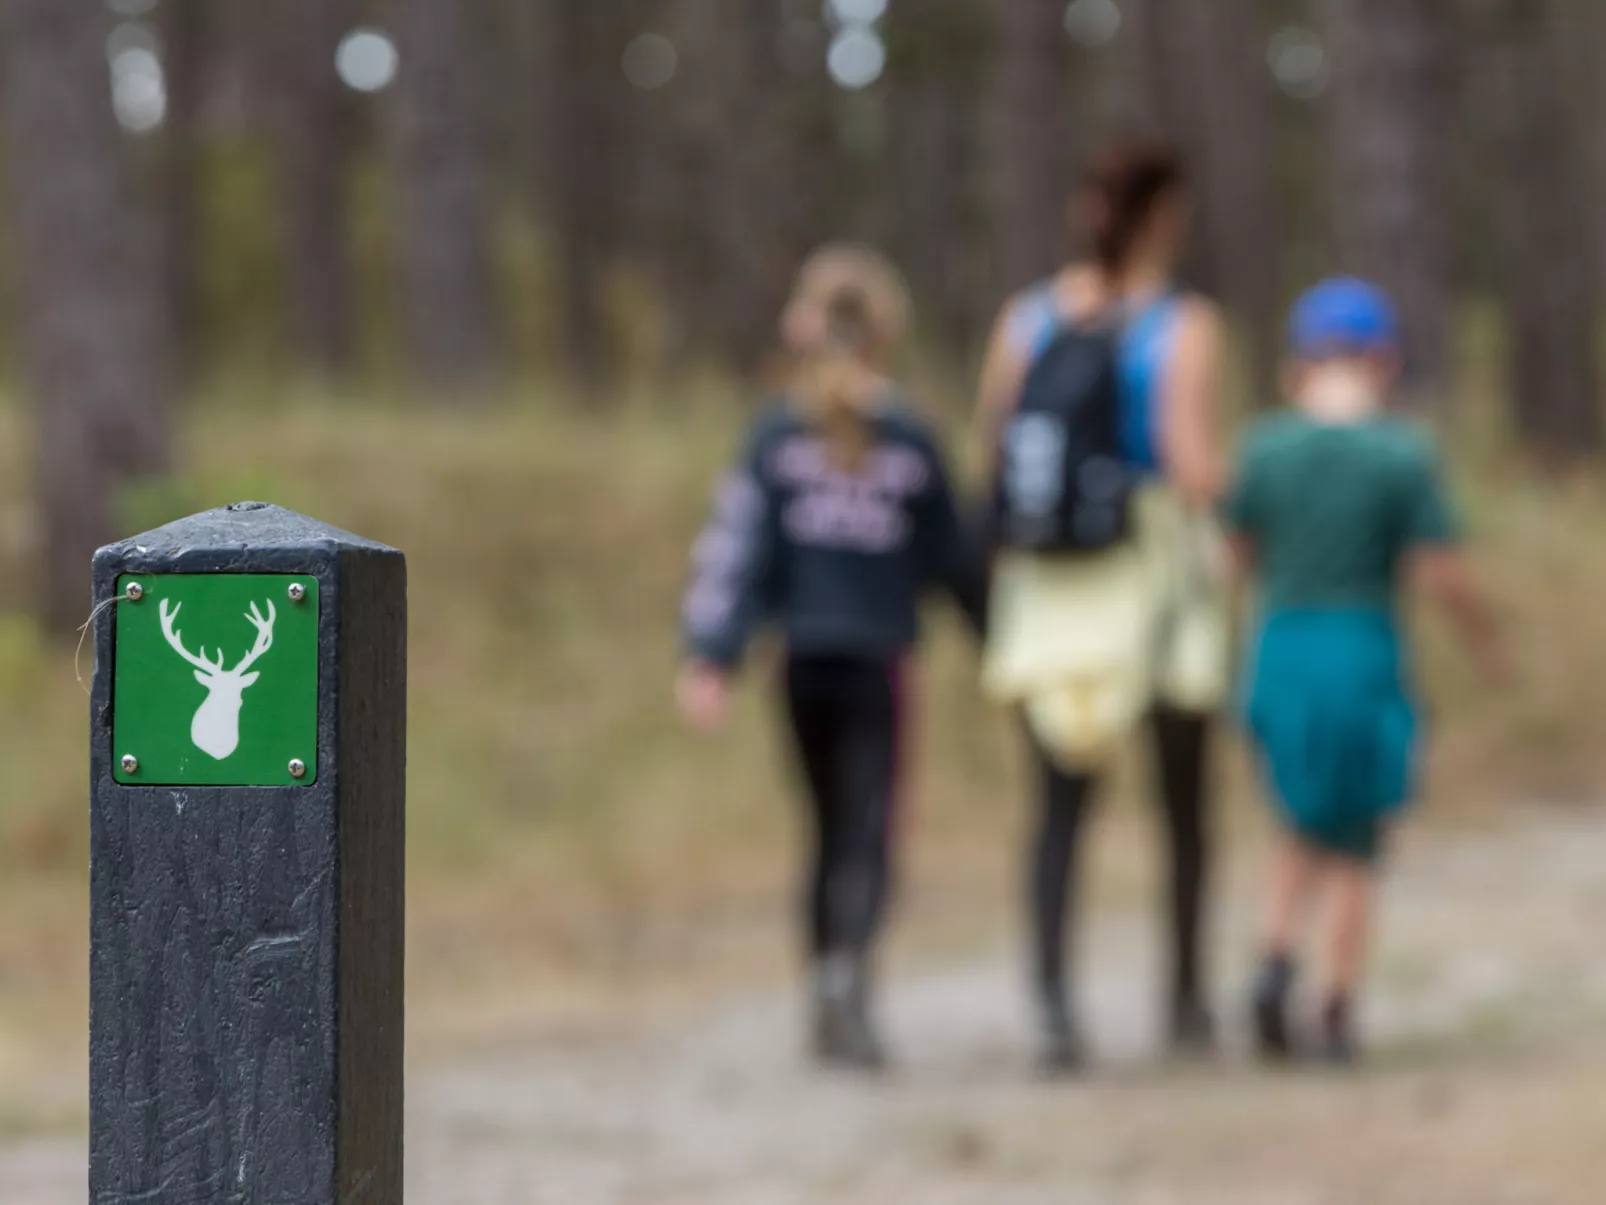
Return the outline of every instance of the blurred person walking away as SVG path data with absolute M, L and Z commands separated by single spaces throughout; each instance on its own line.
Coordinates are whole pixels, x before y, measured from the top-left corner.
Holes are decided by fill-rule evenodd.
M 904 339 L 906 307 L 902 285 L 886 260 L 867 251 L 832 248 L 809 261 L 783 325 L 795 361 L 791 389 L 758 416 L 738 466 L 720 488 L 712 521 L 699 540 L 683 615 L 687 658 L 677 682 L 678 705 L 691 725 L 710 730 L 724 721 L 730 682 L 753 632 L 766 622 L 781 630 L 787 648 L 782 690 L 816 832 L 803 907 L 813 982 L 813 1051 L 822 1062 L 867 1069 L 880 1068 L 885 1058 L 871 1013 L 871 964 L 889 890 L 892 834 L 905 723 L 904 667 L 917 638 L 917 605 L 929 587 L 943 586 L 974 611 L 976 603 L 944 460 L 932 433 L 884 375 Z
M 1315 1050 L 1330 1061 L 1349 1062 L 1355 1055 L 1354 1002 L 1363 971 L 1374 871 L 1388 828 L 1411 795 L 1419 728 L 1399 607 L 1408 575 L 1445 609 L 1484 666 L 1498 676 L 1504 666 L 1494 626 L 1462 563 L 1455 522 L 1441 486 L 1435 450 L 1427 437 L 1383 409 L 1403 362 L 1395 312 L 1382 291 L 1357 279 L 1338 277 L 1315 286 L 1295 305 L 1290 324 L 1291 360 L 1283 375 L 1294 410 L 1262 419 L 1249 431 L 1224 509 L 1240 556 L 1258 586 L 1258 626 L 1247 687 L 1246 719 L 1284 829 L 1271 865 L 1263 959 L 1252 993 L 1257 1045 L 1266 1056 L 1285 1057 L 1297 1046 L 1289 1005 L 1295 983 L 1295 945 L 1307 906 L 1318 897 L 1324 909 L 1321 943 L 1324 981 Z
M 1170 859 L 1170 980 L 1165 1009 L 1173 1053 L 1204 1054 L 1215 1046 L 1201 954 L 1208 863 L 1208 753 L 1212 714 L 1226 700 L 1230 663 L 1225 554 L 1212 514 L 1223 476 L 1216 429 L 1224 337 L 1222 319 L 1211 301 L 1179 291 L 1173 279 L 1188 234 L 1190 207 L 1177 153 L 1162 141 L 1120 140 L 1097 153 L 1072 208 L 1092 255 L 1011 301 L 999 319 L 983 372 L 980 407 L 987 438 L 997 457 L 1002 499 L 1044 485 L 1058 504 L 1104 490 L 1127 516 L 1116 540 L 1081 550 L 1031 546 L 997 531 L 984 680 L 990 695 L 1022 708 L 1040 782 L 1039 817 L 1032 840 L 1028 878 L 1034 984 L 1046 1072 L 1072 1072 L 1084 1059 L 1066 972 L 1068 919 L 1077 893 L 1078 852 L 1096 781 L 1121 739 L 1147 716 Z M 1112 448 L 1088 455 L 1097 438 L 1069 441 L 1059 424 L 1042 418 L 1085 385 L 1089 371 L 1074 365 L 1079 342 L 1101 331 L 1111 340 L 1113 395 L 1109 405 Z

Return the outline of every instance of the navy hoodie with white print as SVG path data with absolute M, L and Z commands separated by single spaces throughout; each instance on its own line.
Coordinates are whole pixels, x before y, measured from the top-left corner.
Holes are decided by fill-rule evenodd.
M 755 421 L 739 464 L 717 489 L 713 516 L 693 550 L 693 579 L 682 610 L 688 656 L 729 669 L 738 663 L 755 628 L 772 622 L 783 631 L 790 656 L 844 656 L 878 660 L 898 655 L 916 643 L 920 597 L 933 587 L 946 589 L 973 619 L 983 592 L 966 551 L 945 466 L 930 428 L 905 406 L 890 400 L 870 416 L 874 440 L 861 468 L 850 472 L 833 465 L 825 442 L 788 402 L 772 404 Z

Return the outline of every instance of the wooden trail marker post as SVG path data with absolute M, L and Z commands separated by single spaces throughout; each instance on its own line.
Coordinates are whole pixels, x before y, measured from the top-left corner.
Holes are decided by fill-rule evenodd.
M 402 554 L 278 507 L 240 502 L 104 548 L 93 559 L 94 598 L 119 600 L 97 614 L 91 740 L 90 1205 L 401 1205 L 402 1179 L 406 570 Z

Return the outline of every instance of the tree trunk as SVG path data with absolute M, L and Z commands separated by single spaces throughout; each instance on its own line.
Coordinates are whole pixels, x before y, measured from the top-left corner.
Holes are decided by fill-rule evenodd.
M 1185 112 L 1177 67 L 1182 58 L 1184 39 L 1180 32 L 1174 0 L 1127 0 L 1121 5 L 1122 23 L 1114 50 L 1119 57 L 1118 82 L 1121 92 L 1116 101 L 1117 118 L 1125 125 L 1157 131 L 1181 143 L 1184 139 Z
M 1497 225 L 1503 249 L 1504 290 L 1508 298 L 1511 347 L 1510 395 L 1517 428 L 1530 444 L 1553 461 L 1574 460 L 1601 447 L 1602 431 L 1593 332 L 1597 298 L 1592 251 L 1588 164 L 1578 149 L 1586 140 L 1572 121 L 1556 0 L 1487 0 L 1482 7 L 1487 116 L 1498 157 Z
M 651 371 L 670 375 L 686 366 L 692 353 L 715 325 L 709 318 L 708 251 L 700 202 L 700 168 L 688 128 L 689 93 L 693 91 L 698 69 L 695 47 L 671 11 L 656 28 L 672 41 L 679 55 L 677 74 L 668 86 L 652 93 L 638 93 L 631 87 L 623 100 L 630 120 L 631 158 L 624 193 L 618 199 L 621 240 L 643 269 L 655 306 L 656 327 L 648 334 L 653 344 L 646 356 Z M 598 322 L 588 306 L 569 320 L 571 329 L 584 318 Z
M 195 337 L 198 325 L 198 241 L 200 218 L 201 113 L 204 88 L 202 69 L 209 42 L 209 9 L 207 0 L 166 0 L 160 11 L 162 19 L 163 58 L 168 104 L 163 136 L 162 209 L 164 272 L 168 301 L 166 309 L 176 366 L 186 378 L 196 366 L 198 350 Z
M 557 259 L 558 293 L 565 367 L 590 401 L 599 399 L 608 376 L 604 286 L 610 241 L 619 195 L 615 186 L 617 125 L 611 90 L 629 87 L 619 73 L 620 48 L 604 37 L 607 15 L 596 6 L 561 0 L 545 0 L 539 5 L 533 104 L 540 136 L 538 159 L 548 222 Z
M 671 6 L 664 28 L 680 51 L 680 69 L 674 84 L 646 101 L 656 109 L 641 129 L 647 164 L 633 210 L 638 229 L 652 232 L 650 253 L 686 337 L 732 362 L 745 375 L 762 369 L 777 340 L 776 323 L 799 258 L 827 224 L 826 212 L 852 190 L 838 169 L 831 120 L 837 91 L 826 81 L 823 53 L 807 80 L 788 70 L 783 60 L 780 5 L 681 0 Z
M 397 86 L 397 145 L 404 331 L 417 367 L 427 384 L 449 393 L 482 388 L 489 383 L 496 366 L 494 287 L 488 240 L 492 215 L 480 120 L 474 46 L 476 7 L 457 0 L 399 0 L 396 12 L 401 68 Z
M 41 522 L 43 573 L 37 594 L 41 616 L 53 630 L 66 631 L 82 621 L 89 607 L 88 567 L 92 551 L 114 534 L 112 509 L 118 487 L 166 468 L 170 452 L 160 276 L 125 194 L 121 138 L 109 102 L 106 58 L 107 10 L 100 0 L 12 0 L 6 8 L 6 108 L 10 129 L 9 181 L 13 190 L 19 256 L 24 372 L 36 419 L 35 487 Z
M 993 169 L 996 187 L 995 222 L 1000 284 L 1013 291 L 1053 271 L 1068 255 L 1067 207 L 1070 179 L 1067 149 L 1071 133 L 1065 83 L 1065 36 L 1062 25 L 1065 7 L 1061 0 L 1012 0 L 994 5 L 997 45 L 993 74 L 992 140 L 997 156 Z
M 1571 128 L 1577 134 L 1589 175 L 1592 259 L 1596 266 L 1596 296 L 1606 287 L 1606 140 L 1594 134 L 1601 113 L 1606 112 L 1606 72 L 1599 71 L 1599 65 L 1606 60 L 1606 7 L 1597 0 L 1565 0 L 1560 4 L 1556 28 L 1567 79 Z
M 800 249 L 797 243 L 797 205 L 811 183 L 800 175 L 792 141 L 777 131 L 786 129 L 784 73 L 779 54 L 781 27 L 778 6 L 742 4 L 723 9 L 724 24 L 711 40 L 718 121 L 707 130 L 714 138 L 707 210 L 716 268 L 722 344 L 731 351 L 741 371 L 751 373 L 775 345 L 778 313 L 785 302 Z
M 1324 18 L 1333 67 L 1329 117 L 1334 169 L 1332 218 L 1343 269 L 1372 279 L 1389 291 L 1401 310 L 1407 356 L 1406 391 L 1415 401 L 1429 403 L 1442 399 L 1451 384 L 1452 328 L 1451 236 L 1443 145 L 1450 118 L 1448 8 L 1435 0 L 1324 0 Z
M 269 119 L 276 153 L 285 260 L 289 332 L 297 352 L 315 371 L 332 377 L 349 367 L 353 346 L 353 292 L 346 190 L 348 113 L 334 64 L 337 45 L 345 25 L 346 5 L 340 0 L 287 0 L 260 9 L 256 17 L 260 34 L 268 43 L 270 72 L 263 85 L 269 94 Z
M 964 112 L 962 102 L 951 87 L 937 79 L 895 81 L 889 97 L 890 153 L 887 163 L 888 245 L 904 269 L 934 333 L 946 347 L 962 346 L 973 330 L 974 298 L 967 296 L 963 235 L 966 175 L 960 168 L 969 158 L 963 132 Z
M 1282 293 L 1282 218 L 1275 165 L 1275 136 L 1269 78 L 1263 59 L 1265 40 L 1256 0 L 1216 0 L 1207 6 L 1189 2 L 1173 5 L 1170 16 L 1185 53 L 1171 58 L 1170 87 L 1182 89 L 1182 96 L 1166 95 L 1160 102 L 1191 129 L 1181 137 L 1198 201 L 1208 275 L 1226 305 L 1238 317 L 1247 342 L 1251 384 L 1257 399 L 1267 404 L 1275 397 Z
M 1606 111 L 1606 71 L 1598 71 L 1598 65 L 1606 60 L 1606 8 L 1590 0 L 1581 0 L 1581 11 L 1587 13 L 1583 78 L 1585 89 L 1578 116 L 1580 130 L 1592 129 L 1600 114 Z M 1606 293 L 1606 141 L 1595 135 L 1587 140 L 1594 150 L 1592 164 L 1594 173 L 1594 223 L 1593 232 L 1597 269 L 1596 281 L 1597 297 Z
M 971 264 L 972 227 L 978 199 L 971 194 L 979 144 L 972 111 L 978 98 L 985 20 L 977 21 L 973 0 L 902 0 L 892 5 L 887 31 L 890 52 L 887 109 L 889 132 L 882 184 L 887 210 L 882 222 L 886 241 L 907 274 L 931 331 L 952 360 L 964 356 L 981 332 L 985 306 Z

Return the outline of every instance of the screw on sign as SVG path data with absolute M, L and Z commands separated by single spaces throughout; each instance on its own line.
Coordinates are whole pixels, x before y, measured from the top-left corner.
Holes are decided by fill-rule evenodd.
M 254 1202 L 294 1205 L 389 1205 L 403 1201 L 402 1150 L 406 570 L 401 553 L 274 506 L 242 504 L 198 515 L 98 551 L 94 565 L 94 598 L 120 600 L 97 615 L 91 744 L 89 1199 L 97 1205 L 202 1205 Z

